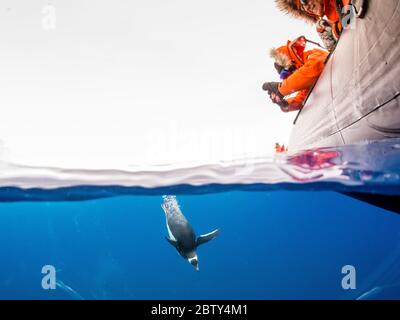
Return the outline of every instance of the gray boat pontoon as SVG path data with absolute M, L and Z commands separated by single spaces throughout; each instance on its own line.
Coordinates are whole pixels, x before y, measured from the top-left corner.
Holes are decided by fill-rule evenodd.
M 303 108 L 296 119 L 289 143 L 289 152 L 294 153 L 298 151 L 318 147 L 339 146 L 369 140 L 383 139 L 400 136 L 400 0 L 369 0 L 367 1 L 355 1 L 355 5 L 369 4 L 364 17 L 354 19 L 349 27 L 343 31 L 341 38 L 336 49 L 329 58 L 324 71 L 321 75 Z

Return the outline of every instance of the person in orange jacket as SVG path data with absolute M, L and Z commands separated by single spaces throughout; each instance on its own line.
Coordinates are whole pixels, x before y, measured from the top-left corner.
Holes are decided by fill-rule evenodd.
M 292 41 L 288 41 L 286 45 L 271 50 L 271 56 L 275 62 L 274 66 L 280 75 L 283 81 L 281 83 L 277 82 L 266 82 L 263 86 L 263 90 L 268 92 L 272 101 L 280 106 L 281 110 L 284 112 L 299 110 L 307 96 L 310 89 L 323 71 L 328 54 L 326 50 L 316 49 L 305 51 L 307 40 L 303 35 Z M 285 96 L 297 93 L 294 97 L 285 99 Z
M 346 8 L 351 4 L 351 0 L 274 0 L 280 10 L 295 17 L 301 18 L 316 25 L 316 29 L 328 51 L 333 51 L 340 37 L 343 28 L 341 20 L 345 18 L 345 14 Z M 346 18 L 350 16 L 347 14 Z
M 278 144 L 280 143 L 275 143 L 275 150 L 276 154 L 280 154 L 285 153 L 289 150 L 287 149 L 289 148 L 285 147 L 284 143 L 283 145 Z

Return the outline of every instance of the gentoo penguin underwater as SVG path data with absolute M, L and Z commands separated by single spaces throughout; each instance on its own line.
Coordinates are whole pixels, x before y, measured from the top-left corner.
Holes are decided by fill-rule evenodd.
M 219 230 L 217 229 L 207 234 L 202 235 L 197 238 L 192 227 L 180 210 L 180 207 L 175 196 L 163 196 L 164 203 L 161 206 L 166 214 L 166 221 L 169 237 L 165 237 L 169 243 L 176 248 L 178 252 L 183 258 L 187 259 L 189 263 L 195 267 L 196 271 L 199 271 L 198 260 L 196 250 L 198 246 L 211 240 L 219 234 Z

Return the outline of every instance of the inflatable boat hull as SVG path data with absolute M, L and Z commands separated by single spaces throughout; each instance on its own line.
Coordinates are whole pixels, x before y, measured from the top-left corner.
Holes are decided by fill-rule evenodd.
M 354 19 L 350 26 L 344 30 L 335 52 L 331 55 L 325 69 L 310 95 L 304 107 L 298 116 L 290 138 L 289 149 L 290 153 L 317 147 L 326 147 L 346 145 L 368 140 L 385 139 L 400 136 L 400 0 L 369 0 L 367 12 L 363 19 Z

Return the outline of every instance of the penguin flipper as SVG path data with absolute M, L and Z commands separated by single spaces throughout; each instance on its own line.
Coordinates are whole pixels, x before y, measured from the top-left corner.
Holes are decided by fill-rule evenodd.
M 208 242 L 215 238 L 219 233 L 220 232 L 219 229 L 217 229 L 213 231 L 204 235 L 199 236 L 196 241 L 196 246 L 198 246 Z
M 178 242 L 175 240 L 171 239 L 167 237 L 165 237 L 168 242 L 177 249 L 178 249 Z

